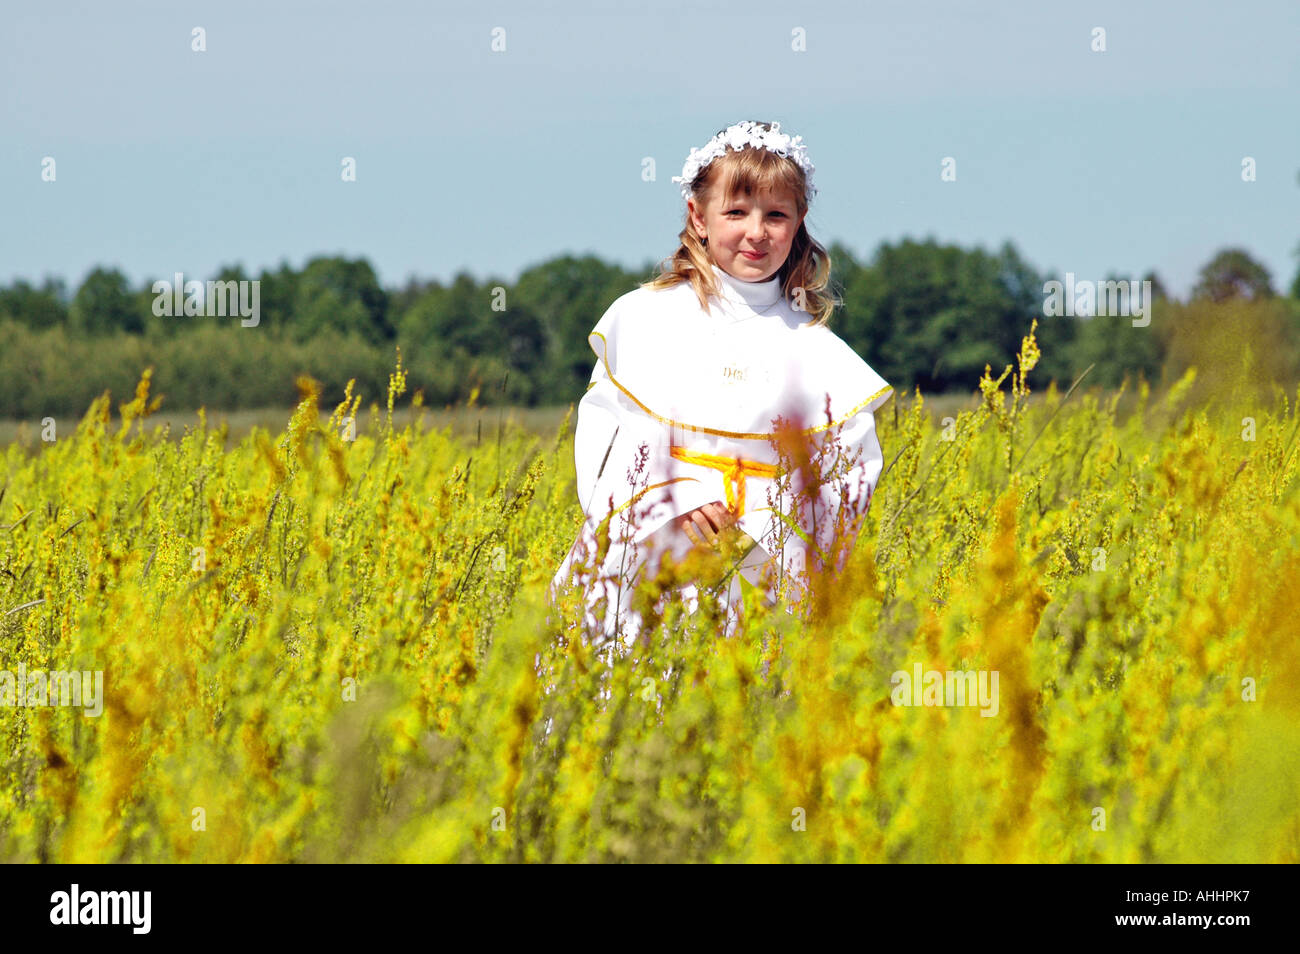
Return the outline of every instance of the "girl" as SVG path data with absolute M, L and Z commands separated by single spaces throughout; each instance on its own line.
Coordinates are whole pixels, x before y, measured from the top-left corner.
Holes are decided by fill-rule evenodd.
M 661 264 L 660 276 L 615 300 L 587 338 L 597 359 L 577 416 L 574 459 L 579 498 L 586 520 L 551 584 L 550 600 L 570 581 L 585 589 L 587 630 L 596 642 L 619 637 L 630 647 L 642 622 L 632 600 L 638 581 L 657 572 L 663 558 L 720 550 L 734 569 L 716 587 L 727 606 L 729 634 L 745 586 L 773 601 L 780 588 L 797 599 L 835 550 L 847 553 L 879 479 L 883 460 L 872 413 L 893 393 L 889 385 L 826 326 L 835 303 L 827 294 L 830 258 L 804 227 L 814 172 L 800 138 L 781 133 L 778 123 L 744 121 L 721 131 L 702 149 L 692 149 L 679 178 L 687 212 L 678 250 Z M 717 579 L 696 579 L 680 589 L 687 608 L 697 609 L 700 588 Z

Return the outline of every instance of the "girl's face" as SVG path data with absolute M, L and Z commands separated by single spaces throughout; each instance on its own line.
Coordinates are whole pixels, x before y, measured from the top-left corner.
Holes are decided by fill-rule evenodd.
M 714 263 L 725 272 L 738 280 L 750 282 L 764 281 L 775 275 L 784 263 L 803 219 L 798 213 L 794 198 L 790 195 L 765 193 L 757 196 L 736 196 L 727 201 L 715 197 L 704 210 L 700 210 L 694 197 L 687 200 L 692 225 L 700 239 L 707 239 L 707 249 Z

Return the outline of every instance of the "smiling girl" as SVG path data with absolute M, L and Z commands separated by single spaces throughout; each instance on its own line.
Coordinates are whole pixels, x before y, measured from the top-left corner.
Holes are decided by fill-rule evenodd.
M 662 263 L 660 276 L 615 300 L 587 338 L 597 359 L 578 412 L 574 446 L 577 489 L 586 520 L 552 583 L 551 598 L 570 581 L 586 589 L 587 627 L 596 642 L 619 637 L 630 646 L 641 626 L 631 598 L 642 576 L 653 575 L 666 553 L 677 559 L 711 549 L 744 556 L 717 589 L 729 608 L 728 633 L 746 586 L 773 601 L 779 586 L 796 598 L 833 551 L 843 554 L 858 531 L 881 473 L 883 460 L 872 413 L 893 393 L 890 386 L 826 326 L 836 303 L 828 293 L 830 258 L 805 228 L 814 168 L 799 137 L 789 137 L 774 123 L 744 121 L 721 131 L 702 149 L 692 149 L 680 177 L 687 216 L 676 252 Z M 699 579 L 680 590 L 688 608 L 698 607 L 699 588 L 716 580 Z M 829 479 L 828 450 L 839 450 L 834 478 Z M 805 450 L 790 454 L 790 433 Z

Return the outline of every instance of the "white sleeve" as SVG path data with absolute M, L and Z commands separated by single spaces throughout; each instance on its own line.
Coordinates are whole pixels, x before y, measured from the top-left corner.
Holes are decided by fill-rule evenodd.
M 609 529 L 612 538 L 635 544 L 653 534 L 674 516 L 714 499 L 709 487 L 697 479 L 680 474 L 669 452 L 670 436 L 666 427 L 646 414 L 620 388 L 609 373 L 618 360 L 616 306 L 611 306 L 592 333 L 602 336 L 589 386 L 578 406 L 574 445 L 576 485 L 580 504 L 592 530 L 613 513 Z

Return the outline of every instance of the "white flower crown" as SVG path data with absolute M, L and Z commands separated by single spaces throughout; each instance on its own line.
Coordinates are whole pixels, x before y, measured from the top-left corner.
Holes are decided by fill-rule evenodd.
M 692 197 L 691 184 L 703 169 L 715 159 L 724 155 L 728 147 L 738 151 L 748 146 L 766 149 L 795 162 L 804 172 L 806 185 L 806 200 L 810 204 L 817 191 L 812 183 L 814 166 L 807 156 L 807 147 L 801 142 L 802 136 L 791 137 L 779 131 L 779 122 L 773 122 L 769 131 L 753 121 L 746 120 L 732 125 L 716 135 L 702 148 L 692 148 L 683 168 L 681 176 L 674 176 L 670 181 L 682 183 L 681 190 L 684 199 Z

